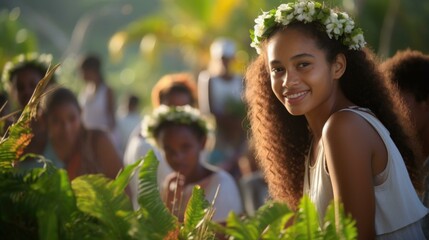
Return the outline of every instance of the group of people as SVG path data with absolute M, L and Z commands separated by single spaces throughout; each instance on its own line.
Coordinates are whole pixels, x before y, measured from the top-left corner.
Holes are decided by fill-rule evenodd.
M 181 220 L 193 186 L 200 184 L 210 202 L 216 194 L 214 221 L 224 222 L 230 210 L 239 214 L 249 214 L 268 198 L 287 203 L 292 210 L 297 210 L 299 200 L 305 193 L 314 203 L 322 224 L 328 204 L 332 201 L 343 202 L 345 211 L 355 219 L 359 239 L 425 239 L 429 237 L 428 215 L 429 197 L 429 81 L 429 55 L 407 49 L 380 63 L 373 52 L 367 48 L 363 33 L 348 14 L 314 1 L 304 0 L 281 5 L 257 17 L 251 33 L 252 44 L 258 54 L 249 66 L 243 77 L 233 74 L 229 67 L 236 47 L 228 39 L 220 39 L 211 46 L 212 63 L 209 69 L 199 74 L 197 80 L 187 73 L 168 74 L 159 80 L 152 90 L 152 113 L 137 121 L 134 129 L 129 131 L 123 157 L 117 151 L 111 134 L 115 124 L 112 90 L 106 85 L 100 72 L 100 61 L 89 58 L 81 64 L 82 75 L 87 82 L 81 102 L 69 89 L 57 88 L 43 100 L 38 118 L 32 125 L 34 139 L 26 151 L 44 155 L 58 167 L 66 168 L 71 179 L 86 173 L 103 173 L 112 179 L 124 165 L 134 163 L 152 149 L 160 162 L 157 174 L 160 192 L 168 208 Z M 27 61 L 34 64 L 20 64 L 9 70 L 3 83 L 8 85 L 11 95 L 15 92 L 21 108 L 27 103 L 37 81 L 43 77 L 45 70 L 35 61 Z M 244 175 L 239 166 L 244 162 L 257 165 L 252 181 L 241 181 Z M 137 209 L 138 181 L 136 176 L 130 183 L 130 198 Z M 246 205 L 248 194 L 253 202 L 262 195 L 262 203 Z M 242 127 L 245 113 L 251 129 Z M 265 182 L 270 190 L 266 194 Z

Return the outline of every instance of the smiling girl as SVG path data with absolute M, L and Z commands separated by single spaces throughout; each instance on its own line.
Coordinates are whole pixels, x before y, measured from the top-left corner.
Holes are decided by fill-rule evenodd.
M 405 120 L 398 113 L 401 108 L 394 99 L 390 98 L 371 53 L 365 46 L 362 30 L 356 27 L 354 22 L 345 12 L 337 12 L 317 2 L 301 1 L 281 5 L 276 9 L 264 13 L 255 20 L 256 24 L 252 36 L 252 45 L 260 55 L 249 67 L 245 79 L 245 97 L 249 107 L 249 118 L 258 158 L 264 170 L 272 196 L 276 199 L 287 202 L 291 208 L 296 208 L 298 200 L 306 193 L 315 204 L 320 218 L 324 218 L 326 208 L 331 200 L 342 201 L 347 212 L 356 220 L 359 239 L 424 239 L 419 220 L 428 212 L 419 200 L 415 190 L 421 190 L 420 177 L 415 159 L 419 159 L 413 149 Z

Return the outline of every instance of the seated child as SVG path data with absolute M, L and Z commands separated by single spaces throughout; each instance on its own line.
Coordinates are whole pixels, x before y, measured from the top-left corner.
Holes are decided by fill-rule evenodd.
M 199 185 L 205 191 L 206 199 L 211 202 L 215 195 L 216 191 L 219 185 L 219 191 L 214 203 L 215 211 L 213 220 L 219 222 L 225 222 L 227 216 L 230 211 L 234 211 L 237 215 L 243 212 L 241 197 L 238 188 L 232 176 L 223 170 L 209 166 L 204 165 L 204 151 L 210 128 L 207 120 L 204 119 L 198 110 L 188 105 L 184 106 L 170 107 L 161 105 L 149 116 L 145 120 L 145 124 L 143 124 L 143 131 L 148 139 L 154 141 L 161 151 L 164 158 L 174 171 L 164 180 L 161 189 L 161 193 L 164 201 L 169 209 L 182 221 L 186 205 L 191 196 L 192 190 L 195 185 Z

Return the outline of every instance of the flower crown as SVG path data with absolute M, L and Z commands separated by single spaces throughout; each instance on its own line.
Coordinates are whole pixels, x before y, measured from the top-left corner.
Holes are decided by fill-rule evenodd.
M 302 0 L 292 3 L 282 4 L 277 8 L 263 13 L 255 19 L 255 23 L 254 30 L 250 30 L 250 36 L 252 40 L 251 47 L 255 48 L 259 55 L 261 52 L 261 42 L 270 35 L 274 28 L 280 25 L 286 26 L 292 22 L 297 21 L 306 23 L 315 22 L 320 22 L 325 26 L 326 32 L 330 39 L 334 38 L 341 41 L 344 45 L 349 47 L 349 49 L 358 50 L 362 49 L 366 43 L 364 39 L 362 29 L 355 27 L 355 22 L 344 12 L 336 12 L 320 3 L 307 0 Z
M 2 76 L 2 82 L 4 87 L 9 88 L 10 86 L 11 76 L 13 72 L 22 67 L 26 65 L 31 65 L 41 69 L 43 69 L 47 71 L 51 63 L 52 59 L 52 55 L 50 54 L 26 53 L 28 54 L 21 54 L 13 58 L 13 60 L 8 62 L 4 65 Z
M 142 135 L 153 143 L 155 142 L 155 132 L 162 123 L 168 122 L 182 124 L 186 125 L 197 124 L 203 132 L 207 134 L 212 130 L 213 126 L 209 123 L 208 119 L 205 119 L 198 109 L 192 107 L 188 105 L 183 106 L 171 107 L 165 105 L 161 105 L 157 108 L 156 108 L 150 116 L 145 117 L 142 123 Z

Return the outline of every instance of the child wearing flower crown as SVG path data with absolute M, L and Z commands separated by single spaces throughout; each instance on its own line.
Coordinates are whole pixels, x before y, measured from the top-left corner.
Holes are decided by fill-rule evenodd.
M 144 135 L 150 140 L 154 141 L 161 151 L 165 159 L 174 171 L 164 181 L 161 190 L 162 197 L 168 208 L 182 221 L 186 205 L 191 195 L 193 187 L 198 184 L 204 190 L 207 200 L 213 201 L 219 186 L 219 190 L 215 200 L 215 212 L 213 218 L 214 221 L 225 222 L 227 215 L 231 210 L 238 214 L 242 214 L 242 204 L 239 191 L 232 176 L 223 170 L 208 166 L 203 163 L 203 154 L 210 129 L 208 121 L 204 119 L 198 110 L 188 105 L 185 106 L 169 107 L 165 105 L 161 105 L 148 117 L 144 119 L 143 129 Z
M 418 169 L 417 157 L 407 131 L 408 127 L 406 120 L 398 111 L 396 100 L 390 97 L 378 70 L 372 53 L 366 48 L 362 31 L 346 13 L 333 10 L 321 3 L 310 1 L 300 1 L 281 5 L 276 9 L 263 13 L 257 19 L 252 35 L 252 46 L 260 54 L 249 67 L 246 73 L 245 99 L 249 108 L 249 117 L 257 154 L 267 179 L 271 194 L 275 199 L 287 202 L 291 208 L 296 208 L 298 200 L 306 193 L 315 204 L 320 218 L 324 218 L 326 208 L 331 200 L 342 201 L 346 210 L 356 221 L 359 239 L 424 239 L 420 224 L 421 219 L 427 214 L 427 209 L 421 204 L 415 189 L 421 190 L 421 179 Z
M 38 83 L 45 75 L 52 61 L 52 55 L 43 53 L 34 53 L 19 54 L 10 61 L 6 63 L 3 69 L 2 80 L 3 87 L 7 90 L 12 101 L 10 102 L 14 103 L 13 107 L 22 110 L 26 105 L 30 99 Z M 25 148 L 25 153 L 41 154 L 42 153 L 47 141 L 47 135 L 45 122 L 38 115 L 38 119 L 31 122 L 31 128 L 33 135 L 30 144 Z M 34 158 L 27 158 L 26 160 L 19 163 L 19 167 L 25 169 L 44 166 Z M 62 162 L 54 162 L 55 167 L 62 167 Z M 55 74 L 51 79 L 49 84 L 55 84 Z

